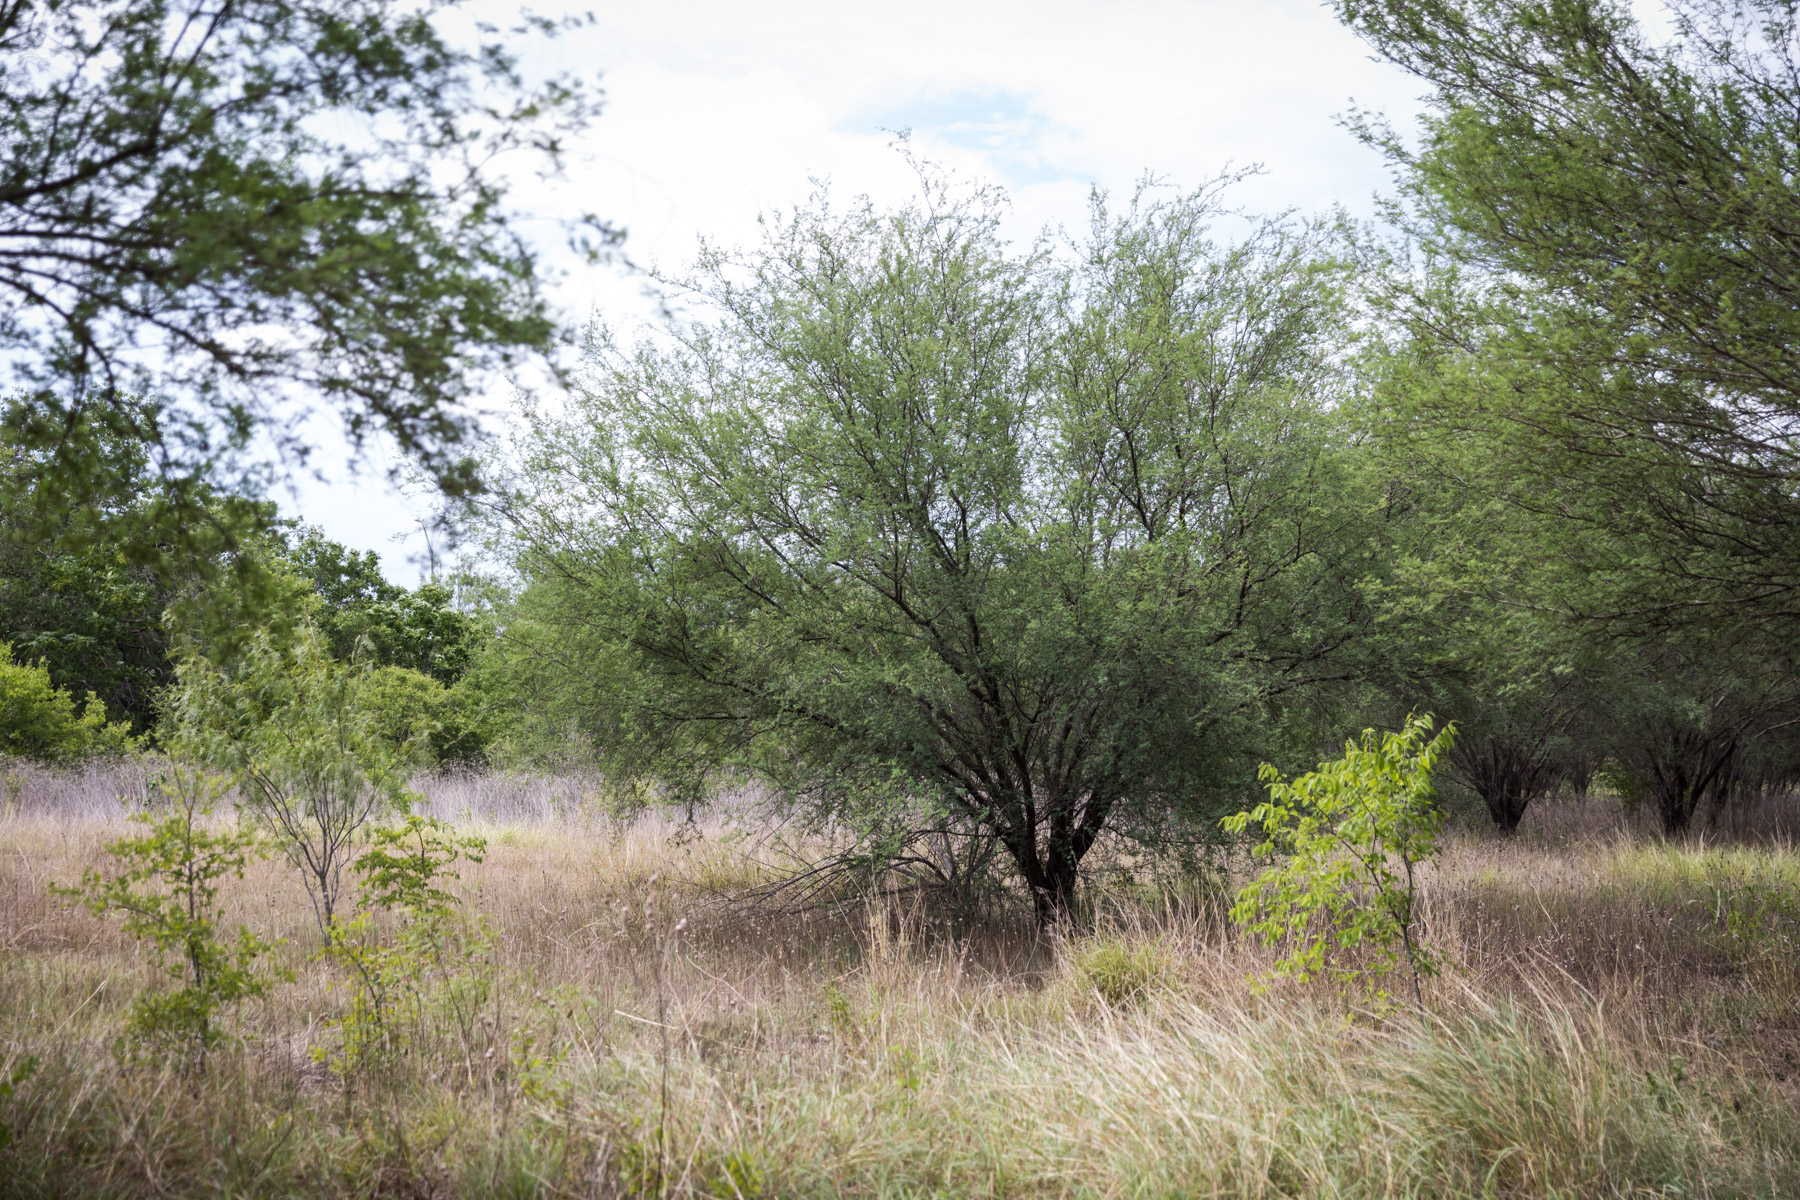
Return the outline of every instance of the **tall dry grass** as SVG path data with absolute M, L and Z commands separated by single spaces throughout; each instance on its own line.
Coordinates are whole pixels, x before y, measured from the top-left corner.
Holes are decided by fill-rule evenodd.
M 964 913 L 920 896 L 785 913 L 730 900 L 768 879 L 778 864 L 726 823 L 612 820 L 586 781 L 456 777 L 426 783 L 433 809 L 488 836 L 486 861 L 463 868 L 457 889 L 493 930 L 494 947 L 456 966 L 475 986 L 440 1004 L 392 1062 L 342 1079 L 316 1060 L 345 1004 L 345 984 L 324 961 L 299 880 L 264 862 L 227 893 L 228 917 L 285 940 L 279 956 L 296 978 L 237 1017 L 235 1046 L 198 1079 L 118 1052 L 124 1009 L 153 980 L 141 950 L 110 924 L 56 901 L 47 884 L 76 879 L 121 829 L 104 778 L 32 776 L 0 816 L 0 1071 L 18 1080 L 1 1104 L 0 1191 L 9 1196 L 623 1196 L 1478 1196 L 1800 1196 L 1800 1019 L 1795 956 L 1800 856 L 1769 822 L 1711 842 L 1661 843 L 1597 801 L 1546 807 L 1509 843 L 1475 829 L 1456 834 L 1425 884 L 1425 925 L 1448 968 L 1427 990 L 1428 1013 L 1375 1012 L 1317 987 L 1251 987 L 1268 954 L 1232 936 L 1217 897 L 1192 889 L 1177 900 L 1123 887 L 1095 896 L 1087 926 L 1064 940 L 1038 936 L 1022 903 Z

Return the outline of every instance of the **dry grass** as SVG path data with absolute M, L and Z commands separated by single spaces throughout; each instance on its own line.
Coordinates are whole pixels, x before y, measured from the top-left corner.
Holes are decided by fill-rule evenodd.
M 865 903 L 783 916 L 719 898 L 766 878 L 770 865 L 722 826 L 608 822 L 581 780 L 448 779 L 430 785 L 433 807 L 484 832 L 491 851 L 458 885 L 498 938 L 491 962 L 474 956 L 463 971 L 492 986 L 471 1008 L 444 1004 L 401 1060 L 342 1081 L 313 1060 L 343 1002 L 297 880 L 266 862 L 228 893 L 231 918 L 287 940 L 279 953 L 296 978 L 238 1017 L 239 1050 L 215 1058 L 204 1079 L 122 1059 L 115 1049 L 127 1003 L 152 978 L 141 952 L 112 925 L 56 901 L 48 883 L 76 879 L 123 827 L 107 792 L 131 779 L 16 775 L 0 830 L 0 1068 L 21 1078 L 1 1107 L 0 1191 L 10 1196 L 969 1195 L 1044 1196 L 1788 1196 L 1800 1194 L 1800 1019 L 1795 958 L 1800 855 L 1764 821 L 1728 842 L 1667 845 L 1644 837 L 1600 802 L 1546 808 L 1509 844 L 1477 830 L 1456 835 L 1426 888 L 1427 928 L 1449 967 L 1428 991 L 1429 1017 L 1370 1015 L 1323 991 L 1289 986 L 1259 994 L 1246 983 L 1267 957 L 1229 935 L 1216 903 L 1101 896 L 1090 929 L 1070 944 L 1049 943 L 1008 903 L 979 914 Z M 1096 987 L 1095 962 L 1130 963 L 1132 987 Z

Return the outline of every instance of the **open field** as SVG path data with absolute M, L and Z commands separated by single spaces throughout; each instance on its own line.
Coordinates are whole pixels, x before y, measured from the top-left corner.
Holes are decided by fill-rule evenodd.
M 273 937 L 293 978 L 234 1018 L 235 1038 L 198 1077 L 123 1051 L 124 1009 L 154 978 L 142 951 L 115 926 L 50 895 L 51 882 L 74 882 L 126 828 L 111 797 L 129 780 L 15 775 L 0 820 L 0 1067 L 15 1084 L 1 1102 L 0 1192 L 12 1196 L 1687 1196 L 1800 1196 L 1800 865 L 1782 805 L 1722 822 L 1713 842 L 1665 843 L 1647 836 L 1601 800 L 1543 806 L 1507 844 L 1477 828 L 1456 832 L 1426 887 L 1426 930 L 1448 966 L 1427 988 L 1428 1017 L 1363 1012 L 1323 989 L 1282 985 L 1260 994 L 1246 982 L 1269 958 L 1232 935 L 1204 889 L 1172 900 L 1123 883 L 1098 885 L 1085 933 L 1050 942 L 1004 897 L 972 912 L 918 900 L 781 913 L 728 899 L 768 875 L 747 839 L 645 819 L 621 830 L 584 812 L 579 782 L 439 781 L 432 804 L 490 839 L 485 862 L 462 867 L 457 889 L 490 931 L 465 930 L 462 955 L 433 971 L 391 1057 L 334 1072 L 346 981 L 318 957 L 320 938 L 300 883 L 275 861 L 228 885 L 229 916 Z

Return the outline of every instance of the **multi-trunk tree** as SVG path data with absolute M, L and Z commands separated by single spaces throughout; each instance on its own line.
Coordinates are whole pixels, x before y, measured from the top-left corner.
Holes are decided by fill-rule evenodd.
M 1213 239 L 1217 191 L 1163 199 L 1146 192 L 1121 216 L 1096 203 L 1090 237 L 1066 256 L 1004 242 L 997 194 L 953 189 L 926 171 L 918 199 L 894 210 L 816 204 L 770 222 L 762 246 L 742 255 L 708 250 L 684 285 L 693 319 L 631 352 L 596 333 L 584 386 L 564 416 L 540 418 L 523 444 L 504 516 L 531 614 L 502 633 L 519 657 L 570 673 L 565 648 L 579 644 L 583 687 L 563 690 L 617 772 L 700 789 L 745 778 L 845 829 L 967 828 L 1001 843 L 1046 922 L 1068 909 L 1084 855 L 1108 832 L 1162 838 L 1245 793 L 1267 707 L 1340 672 L 1333 657 L 1355 638 L 1361 609 L 1353 583 L 1378 509 L 1361 498 L 1338 405 L 1345 398 L 1346 278 L 1321 230 L 1264 222 L 1234 245 Z

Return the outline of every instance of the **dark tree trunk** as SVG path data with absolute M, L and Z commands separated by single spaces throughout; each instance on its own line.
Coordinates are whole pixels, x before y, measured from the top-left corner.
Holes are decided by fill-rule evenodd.
M 1546 739 L 1519 737 L 1489 737 L 1457 745 L 1452 751 L 1453 761 L 1468 785 L 1481 796 L 1495 825 L 1504 836 L 1515 832 L 1530 803 L 1548 792 L 1561 772 L 1560 765 L 1551 756 Z
M 1730 786 L 1732 769 L 1739 757 L 1740 739 L 1735 730 L 1710 734 L 1699 732 L 1667 733 L 1640 749 L 1642 775 L 1647 777 L 1664 834 L 1671 837 L 1686 834 L 1701 799 L 1718 788 Z
M 1059 800 L 1045 802 L 1041 829 L 1025 820 L 999 830 L 1000 840 L 1011 855 L 1032 896 L 1034 917 L 1040 928 L 1050 928 L 1068 920 L 1079 877 L 1079 863 L 1096 840 L 1111 806 L 1110 802 Z
M 1077 862 L 1071 860 L 1064 862 L 1047 864 L 1040 880 L 1031 885 L 1035 919 L 1038 926 L 1045 929 L 1061 924 L 1069 918 L 1078 878 Z
M 1594 777 L 1603 762 L 1603 758 L 1591 751 L 1580 750 L 1570 753 L 1565 760 L 1563 779 L 1569 786 L 1571 792 L 1577 800 L 1584 802 L 1588 799 Z
M 1483 791 L 1482 796 L 1492 820 L 1501 834 L 1509 837 L 1514 834 L 1533 797 L 1511 789 Z

